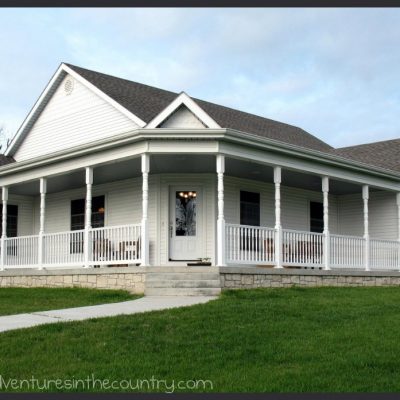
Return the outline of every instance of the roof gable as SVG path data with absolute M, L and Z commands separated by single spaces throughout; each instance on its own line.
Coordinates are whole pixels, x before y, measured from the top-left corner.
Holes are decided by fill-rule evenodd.
M 203 122 L 198 118 L 185 106 L 181 105 L 162 122 L 159 126 L 160 128 L 179 129 L 197 129 L 206 128 Z
M 229 128 L 245 132 L 314 150 L 322 151 L 330 151 L 333 147 L 300 128 L 266 118 L 194 98 L 192 100 L 200 107 L 222 128 Z M 146 85 L 68 64 L 67 65 L 109 96 L 146 122 L 150 122 L 164 109 L 177 98 L 178 94 L 173 92 Z
M 160 127 L 160 125 L 174 114 L 179 108 L 183 106 L 191 112 L 193 116 L 203 123 L 203 127 L 210 128 L 220 128 L 220 126 L 194 101 L 185 93 L 183 92 L 163 110 L 148 123 L 146 127 L 150 129 Z
M 71 75 L 74 79 L 89 90 L 91 91 L 132 121 L 136 126 L 143 127 L 146 123 L 124 107 L 99 89 L 65 64 L 63 62 L 53 76 L 43 91 L 13 138 L 9 146 L 5 152 L 5 156 L 13 156 L 30 131 L 53 96 L 67 75 Z

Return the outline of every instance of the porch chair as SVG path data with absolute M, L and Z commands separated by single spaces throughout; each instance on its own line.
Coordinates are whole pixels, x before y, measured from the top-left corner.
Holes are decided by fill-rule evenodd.
M 119 256 L 121 260 L 128 260 L 135 259 L 137 255 L 137 241 L 128 240 L 126 241 L 121 241 L 119 244 Z
M 105 261 L 108 259 L 106 258 L 111 258 L 113 254 L 113 248 L 112 243 L 109 239 L 105 238 L 100 238 L 93 241 L 93 255 L 94 261 Z
M 135 260 L 140 258 L 140 245 L 141 247 L 140 237 L 138 237 L 137 240 L 129 240 L 121 241 L 119 244 L 119 259 L 122 260 Z
M 316 263 L 321 262 L 323 253 L 323 247 L 321 243 L 312 243 L 308 241 L 297 241 L 297 247 L 296 251 L 298 255 L 300 263 L 305 263 L 309 262 Z
M 275 251 L 274 240 L 273 238 L 266 238 L 268 239 L 264 239 L 264 245 L 265 253 L 267 257 L 267 259 L 269 259 L 273 258 L 274 252 Z

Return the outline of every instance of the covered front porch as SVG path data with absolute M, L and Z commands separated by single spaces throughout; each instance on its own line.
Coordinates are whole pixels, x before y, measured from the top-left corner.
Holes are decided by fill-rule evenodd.
M 189 152 L 183 149 L 179 152 L 141 152 L 136 155 L 53 174 L 2 186 L 2 218 L 1 269 L 26 268 L 74 268 L 79 267 L 183 265 L 202 258 L 217 266 L 255 266 L 281 268 L 305 267 L 323 269 L 400 270 L 399 213 L 400 203 L 398 193 L 378 185 L 325 174 L 307 171 L 300 168 L 277 165 L 269 160 L 261 162 L 248 157 L 216 151 Z M 190 220 L 177 221 L 177 207 L 183 206 L 177 196 L 182 193 L 195 194 L 192 199 L 195 211 Z M 17 222 L 15 227 L 13 210 L 14 205 L 18 206 Z
M 400 198 L 398 192 L 382 190 L 375 186 L 306 173 L 291 169 L 240 160 L 226 159 L 224 163 L 226 175 L 241 177 L 257 176 L 258 187 L 261 197 L 268 197 L 264 202 L 273 213 L 266 214 L 261 211 L 252 224 L 243 224 L 243 208 L 250 206 L 245 201 L 240 205 L 241 209 L 233 213 L 228 212 L 224 227 L 225 234 L 223 243 L 225 259 L 220 263 L 226 265 L 250 265 L 279 268 L 286 267 L 301 267 L 317 269 L 392 270 L 400 270 Z M 220 190 L 223 184 L 220 171 Z M 249 185 L 249 189 L 254 191 L 254 186 Z M 270 187 L 262 187 L 264 182 Z M 220 201 L 223 195 L 219 190 Z

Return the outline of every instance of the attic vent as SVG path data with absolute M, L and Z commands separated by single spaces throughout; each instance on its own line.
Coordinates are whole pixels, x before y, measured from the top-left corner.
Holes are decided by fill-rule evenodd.
M 66 94 L 66 95 L 70 95 L 72 93 L 74 86 L 74 80 L 69 78 L 65 80 L 64 85 L 64 90 Z

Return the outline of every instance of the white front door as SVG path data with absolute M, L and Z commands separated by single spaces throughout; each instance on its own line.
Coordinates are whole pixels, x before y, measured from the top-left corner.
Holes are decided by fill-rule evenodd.
M 178 186 L 176 187 L 170 187 L 170 212 L 169 235 L 169 257 L 170 261 L 177 261 L 196 260 L 205 256 L 202 252 L 203 244 L 202 203 L 202 192 L 201 188 L 194 186 Z

